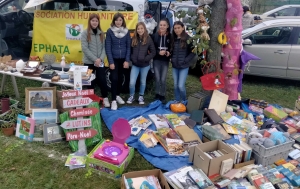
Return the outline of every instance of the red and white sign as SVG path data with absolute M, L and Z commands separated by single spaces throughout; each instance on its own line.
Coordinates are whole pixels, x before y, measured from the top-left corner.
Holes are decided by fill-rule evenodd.
M 94 137 L 97 133 L 97 130 L 93 129 L 89 129 L 87 130 L 75 131 L 71 132 L 67 132 L 66 135 L 66 141 L 77 140 L 85 139 Z
M 81 117 L 92 116 L 98 113 L 100 111 L 96 108 L 81 108 L 83 109 L 79 109 L 69 110 L 69 117 L 72 118 Z
M 86 90 L 63 90 L 61 94 L 61 96 L 62 98 L 73 97 L 81 96 L 92 95 L 94 94 L 94 89 L 90 89 Z
M 92 123 L 91 118 L 86 119 L 72 120 L 71 120 L 63 122 L 61 125 L 62 128 L 67 129 L 74 129 L 87 127 L 91 127 L 92 125 Z
M 71 99 L 63 100 L 63 108 L 68 108 L 75 107 L 86 106 L 90 104 L 92 102 L 94 102 L 89 98 L 79 98 L 77 99 Z

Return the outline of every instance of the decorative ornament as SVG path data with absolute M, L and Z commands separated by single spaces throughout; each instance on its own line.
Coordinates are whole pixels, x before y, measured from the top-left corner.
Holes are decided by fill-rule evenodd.
M 65 57 L 66 56 L 62 55 L 61 62 L 61 64 L 60 64 L 62 68 L 62 73 L 64 73 L 65 61 Z
M 227 37 L 225 33 L 223 32 L 221 32 L 218 37 L 218 42 L 222 45 L 226 45 L 227 43 Z
M 204 40 L 210 40 L 210 38 L 207 32 L 207 31 L 210 27 L 208 25 L 206 26 L 202 26 L 201 28 L 203 31 L 202 35 L 201 33 L 201 38 Z

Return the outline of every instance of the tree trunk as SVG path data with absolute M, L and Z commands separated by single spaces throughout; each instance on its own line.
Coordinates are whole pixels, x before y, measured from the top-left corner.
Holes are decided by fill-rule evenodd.
M 213 52 L 208 52 L 207 56 L 207 60 L 208 62 L 212 61 L 216 61 L 219 63 L 221 62 L 221 58 L 222 46 L 218 41 L 218 37 L 220 33 L 224 31 L 225 23 L 225 16 L 227 9 L 227 7 L 226 0 L 214 0 L 214 2 L 209 6 L 212 8 L 212 12 L 209 25 L 210 25 L 209 33 L 210 39 L 210 48 Z

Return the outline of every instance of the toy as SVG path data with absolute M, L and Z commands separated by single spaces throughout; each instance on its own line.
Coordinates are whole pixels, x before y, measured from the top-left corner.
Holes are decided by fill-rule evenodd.
M 273 142 L 274 141 L 268 138 L 265 138 L 264 143 L 263 141 L 263 146 L 267 148 L 269 148 L 275 146 L 275 143 Z
M 65 61 L 65 57 L 66 56 L 62 55 L 61 62 L 61 64 L 60 64 L 62 68 L 62 73 L 64 73 Z
M 94 158 L 107 162 L 112 164 L 119 165 L 125 160 L 129 153 L 129 148 L 127 144 L 125 143 L 127 139 L 130 135 L 131 133 L 131 129 L 130 125 L 126 119 L 119 118 L 118 120 L 113 123 L 112 129 L 113 141 L 107 140 L 98 148 L 94 154 Z
M 284 132 L 286 133 L 284 133 L 279 131 L 274 131 L 276 132 L 272 132 L 270 137 L 268 138 L 271 139 L 274 143 L 276 145 L 281 144 L 286 142 L 286 137 L 289 137 L 289 133 Z

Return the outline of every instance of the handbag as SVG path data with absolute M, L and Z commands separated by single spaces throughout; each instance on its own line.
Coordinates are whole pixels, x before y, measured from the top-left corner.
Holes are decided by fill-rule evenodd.
M 206 63 L 202 68 L 202 72 L 204 75 L 200 77 L 200 80 L 202 84 L 202 88 L 205 90 L 213 90 L 220 89 L 225 87 L 225 78 L 224 73 L 221 72 L 219 68 L 216 64 L 215 62 L 208 62 L 210 63 Z M 210 69 L 213 65 L 216 69 L 216 71 L 211 73 L 208 73 Z M 205 71 L 206 68 L 206 73 Z

